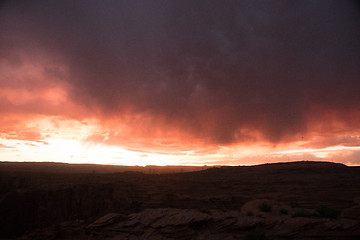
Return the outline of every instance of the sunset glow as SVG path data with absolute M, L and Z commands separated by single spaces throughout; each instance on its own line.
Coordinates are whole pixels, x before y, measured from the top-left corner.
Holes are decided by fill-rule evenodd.
M 241 144 L 228 146 L 210 145 L 198 146 L 194 149 L 185 144 L 177 149 L 173 146 L 159 145 L 157 149 L 147 150 L 145 145 L 145 150 L 132 144 L 128 145 L 115 145 L 96 142 L 88 136 L 101 131 L 100 126 L 72 120 L 59 120 L 55 118 L 46 119 L 40 118 L 23 123 L 27 132 L 11 132 L 3 133 L 0 142 L 0 161 L 47 161 L 77 163 L 89 163 L 123 165 L 137 165 L 141 166 L 152 165 L 244 165 L 301 160 L 317 160 L 342 162 L 349 165 L 357 165 L 355 153 L 360 151 L 360 147 L 339 145 L 320 148 L 303 147 L 310 142 L 299 141 L 288 144 L 281 144 L 277 146 L 269 146 L 269 144 L 251 144 L 247 145 Z M 107 140 L 105 135 L 103 142 Z M 171 148 L 167 152 L 166 147 Z

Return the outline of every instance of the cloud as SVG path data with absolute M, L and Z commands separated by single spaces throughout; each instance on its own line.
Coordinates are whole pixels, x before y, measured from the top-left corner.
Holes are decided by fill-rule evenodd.
M 335 136 L 317 137 L 313 139 L 307 143 L 302 145 L 302 147 L 309 148 L 315 148 L 320 149 L 334 146 L 355 147 L 360 147 L 360 138 L 359 133 L 353 132 L 354 133 L 349 133 L 349 135 Z
M 337 162 L 341 162 L 348 165 L 355 165 L 359 166 L 360 164 L 360 150 L 349 150 L 347 151 L 337 152 L 329 156 L 332 160 Z
M 360 124 L 357 120 L 360 116 L 359 105 L 360 45 L 359 38 L 360 18 L 354 1 L 230 1 L 225 4 L 220 1 L 81 1 L 6 1 L 0 11 L 0 49 L 1 67 L 6 67 L 11 75 L 18 74 L 15 83 L 2 76 L 0 80 L 1 86 L 18 90 L 25 87 L 26 91 L 35 93 L 59 85 L 66 93 L 65 97 L 52 104 L 48 99 L 38 100 L 39 95 L 16 106 L 19 112 L 28 111 L 44 115 L 61 115 L 71 118 L 95 117 L 107 129 L 119 129 L 118 134 L 111 132 L 108 139 L 99 137 L 102 133 L 96 133 L 88 138 L 98 141 L 123 142 L 130 135 L 136 142 L 146 140 L 199 142 L 222 145 L 263 141 L 274 143 L 294 141 L 303 136 L 331 131 L 336 127 L 336 131 L 358 129 Z M 22 69 L 30 62 L 39 62 L 41 67 L 41 82 L 38 77 L 23 82 Z M 9 98 L 0 100 L 0 111 L 5 111 Z
M 0 143 L 0 149 L 1 149 L 14 148 Z
M 17 140 L 32 141 L 39 141 L 43 140 L 43 139 L 42 135 L 39 129 L 33 128 L 26 128 L 20 127 L 22 128 L 6 129 L 1 129 L 0 132 L 0 137 L 3 139 Z

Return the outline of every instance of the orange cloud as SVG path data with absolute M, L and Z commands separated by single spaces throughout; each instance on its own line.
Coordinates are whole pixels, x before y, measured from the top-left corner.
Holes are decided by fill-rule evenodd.
M 8 148 L 14 148 L 0 143 L 0 149 L 3 148 L 7 149 Z

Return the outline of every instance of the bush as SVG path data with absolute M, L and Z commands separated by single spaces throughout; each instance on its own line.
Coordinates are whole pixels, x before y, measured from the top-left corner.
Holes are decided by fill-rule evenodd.
M 286 215 L 288 214 L 288 210 L 284 209 L 281 209 L 280 212 L 281 214 Z
M 62 227 L 62 226 L 57 224 L 57 225 L 54 226 L 54 238 L 57 239 L 63 239 L 65 236 L 65 231 Z
M 265 234 L 263 230 L 262 230 L 257 229 L 253 230 L 249 232 L 245 235 L 244 240 L 270 240 L 270 238 L 268 238 Z
M 259 206 L 259 209 L 263 212 L 270 212 L 272 211 L 272 207 L 271 204 L 270 204 L 266 202 L 262 202 Z
M 294 217 L 312 217 L 313 215 L 313 214 L 307 211 L 301 210 L 297 211 L 296 211 L 293 216 Z
M 338 210 L 323 206 L 320 207 L 316 209 L 320 216 L 320 217 L 327 218 L 336 219 L 340 215 L 340 211 Z
M 249 210 L 246 214 L 246 216 L 254 216 L 254 213 L 250 211 Z
M 290 203 L 291 208 L 298 208 L 299 206 L 298 202 L 292 201 Z

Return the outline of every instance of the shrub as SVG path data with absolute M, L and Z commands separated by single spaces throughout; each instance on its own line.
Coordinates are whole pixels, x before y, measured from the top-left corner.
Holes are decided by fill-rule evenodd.
M 298 202 L 292 201 L 290 203 L 291 208 L 298 208 L 299 206 Z
M 288 210 L 286 209 L 281 209 L 280 212 L 281 214 L 286 215 L 288 214 Z
M 245 235 L 244 240 L 270 240 L 270 238 L 268 238 L 265 234 L 263 230 L 262 230 L 257 229 L 253 230 L 249 232 Z
M 65 236 L 65 231 L 62 227 L 62 226 L 57 224 L 57 225 L 54 226 L 54 238 L 57 239 L 63 239 Z
M 246 216 L 254 216 L 254 213 L 250 211 L 249 210 L 246 214 Z
M 265 202 L 263 202 L 259 205 L 259 209 L 263 212 L 270 212 L 272 211 L 272 207 L 271 204 L 268 203 L 264 201 Z
M 312 217 L 313 215 L 312 213 L 302 210 L 298 210 L 300 211 L 296 211 L 293 216 L 294 217 Z
M 336 219 L 340 215 L 340 211 L 335 209 L 330 208 L 325 206 L 322 206 L 316 209 L 320 216 L 320 217 L 327 218 Z

